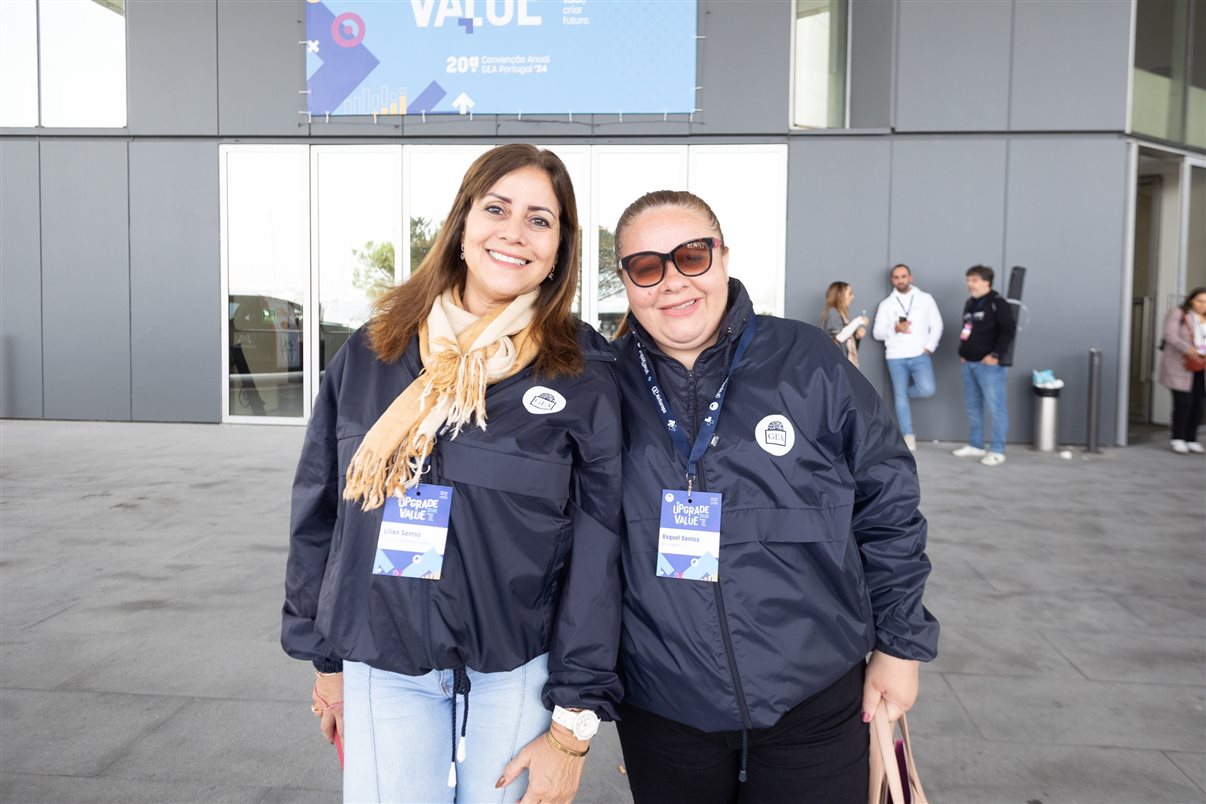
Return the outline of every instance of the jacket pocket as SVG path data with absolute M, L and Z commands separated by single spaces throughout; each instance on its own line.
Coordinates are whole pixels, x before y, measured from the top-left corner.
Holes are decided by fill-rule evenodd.
M 722 512 L 721 545 L 755 542 L 774 543 L 807 543 L 843 541 L 850 537 L 853 506 L 853 490 L 849 492 L 850 501 L 827 507 L 769 508 L 749 508 Z
M 440 440 L 438 447 L 439 474 L 444 479 L 497 491 L 532 496 L 555 501 L 560 508 L 568 500 L 572 464 L 558 462 L 480 448 L 453 440 Z

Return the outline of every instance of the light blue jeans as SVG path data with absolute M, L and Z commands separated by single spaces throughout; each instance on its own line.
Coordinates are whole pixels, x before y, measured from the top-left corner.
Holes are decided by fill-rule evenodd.
M 505 767 L 519 749 L 549 728 L 552 714 L 541 703 L 541 693 L 548 676 L 547 653 L 510 672 L 484 673 L 467 670 L 471 684 L 464 761 L 457 763 L 456 789 L 447 786 L 453 747 L 453 670 L 433 671 L 421 676 L 407 676 L 376 669 L 362 663 L 344 662 L 344 755 L 343 796 L 345 802 L 420 802 L 424 804 L 480 802 L 517 802 L 528 786 L 526 770 L 505 789 L 494 788 Z M 457 695 L 455 737 L 459 740 L 465 710 L 463 696 Z
M 892 382 L 895 408 L 899 429 L 904 436 L 914 434 L 909 403 L 909 398 L 928 398 L 934 395 L 936 388 L 934 374 L 930 355 L 924 353 L 915 357 L 888 359 L 887 362 Z
M 984 407 L 986 401 L 992 421 L 990 451 L 1004 454 L 1008 425 L 1008 419 L 1006 403 L 1006 367 L 998 365 L 988 365 L 978 362 L 962 362 L 962 375 L 965 407 L 969 423 L 968 445 L 982 449 L 984 445 Z

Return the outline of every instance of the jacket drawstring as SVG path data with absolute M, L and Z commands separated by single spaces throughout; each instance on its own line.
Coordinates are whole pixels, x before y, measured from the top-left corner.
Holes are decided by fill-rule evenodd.
M 738 777 L 738 781 L 743 784 L 747 779 L 748 738 L 748 729 L 743 728 L 741 733 L 742 737 L 742 742 L 740 766 Z
M 471 689 L 471 683 L 464 665 L 453 670 L 452 710 L 451 719 L 451 758 L 447 786 L 454 789 L 457 783 L 456 762 L 464 762 L 466 755 L 466 738 L 467 722 L 469 711 L 469 696 Z M 456 696 L 463 695 L 463 711 L 459 743 L 456 734 L 457 729 Z

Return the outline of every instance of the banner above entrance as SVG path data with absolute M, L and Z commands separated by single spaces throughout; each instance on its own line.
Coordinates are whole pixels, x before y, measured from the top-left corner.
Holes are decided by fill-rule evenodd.
M 312 115 L 493 114 L 689 113 L 695 111 L 697 10 L 695 0 L 557 0 L 310 0 L 307 4 L 307 62 L 308 110 Z

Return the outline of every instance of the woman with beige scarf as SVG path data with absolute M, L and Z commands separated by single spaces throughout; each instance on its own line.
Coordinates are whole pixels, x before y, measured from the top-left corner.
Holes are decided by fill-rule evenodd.
M 613 719 L 621 688 L 614 670 L 619 631 L 620 425 L 611 350 L 598 334 L 572 317 L 579 263 L 579 228 L 570 176 L 555 154 L 516 143 L 489 150 L 470 167 L 430 254 L 408 280 L 382 298 L 371 321 L 335 356 L 322 382 L 295 477 L 282 642 L 289 655 L 313 661 L 317 674 L 311 702 L 324 736 L 342 749 L 345 801 L 571 802 L 600 717 Z

